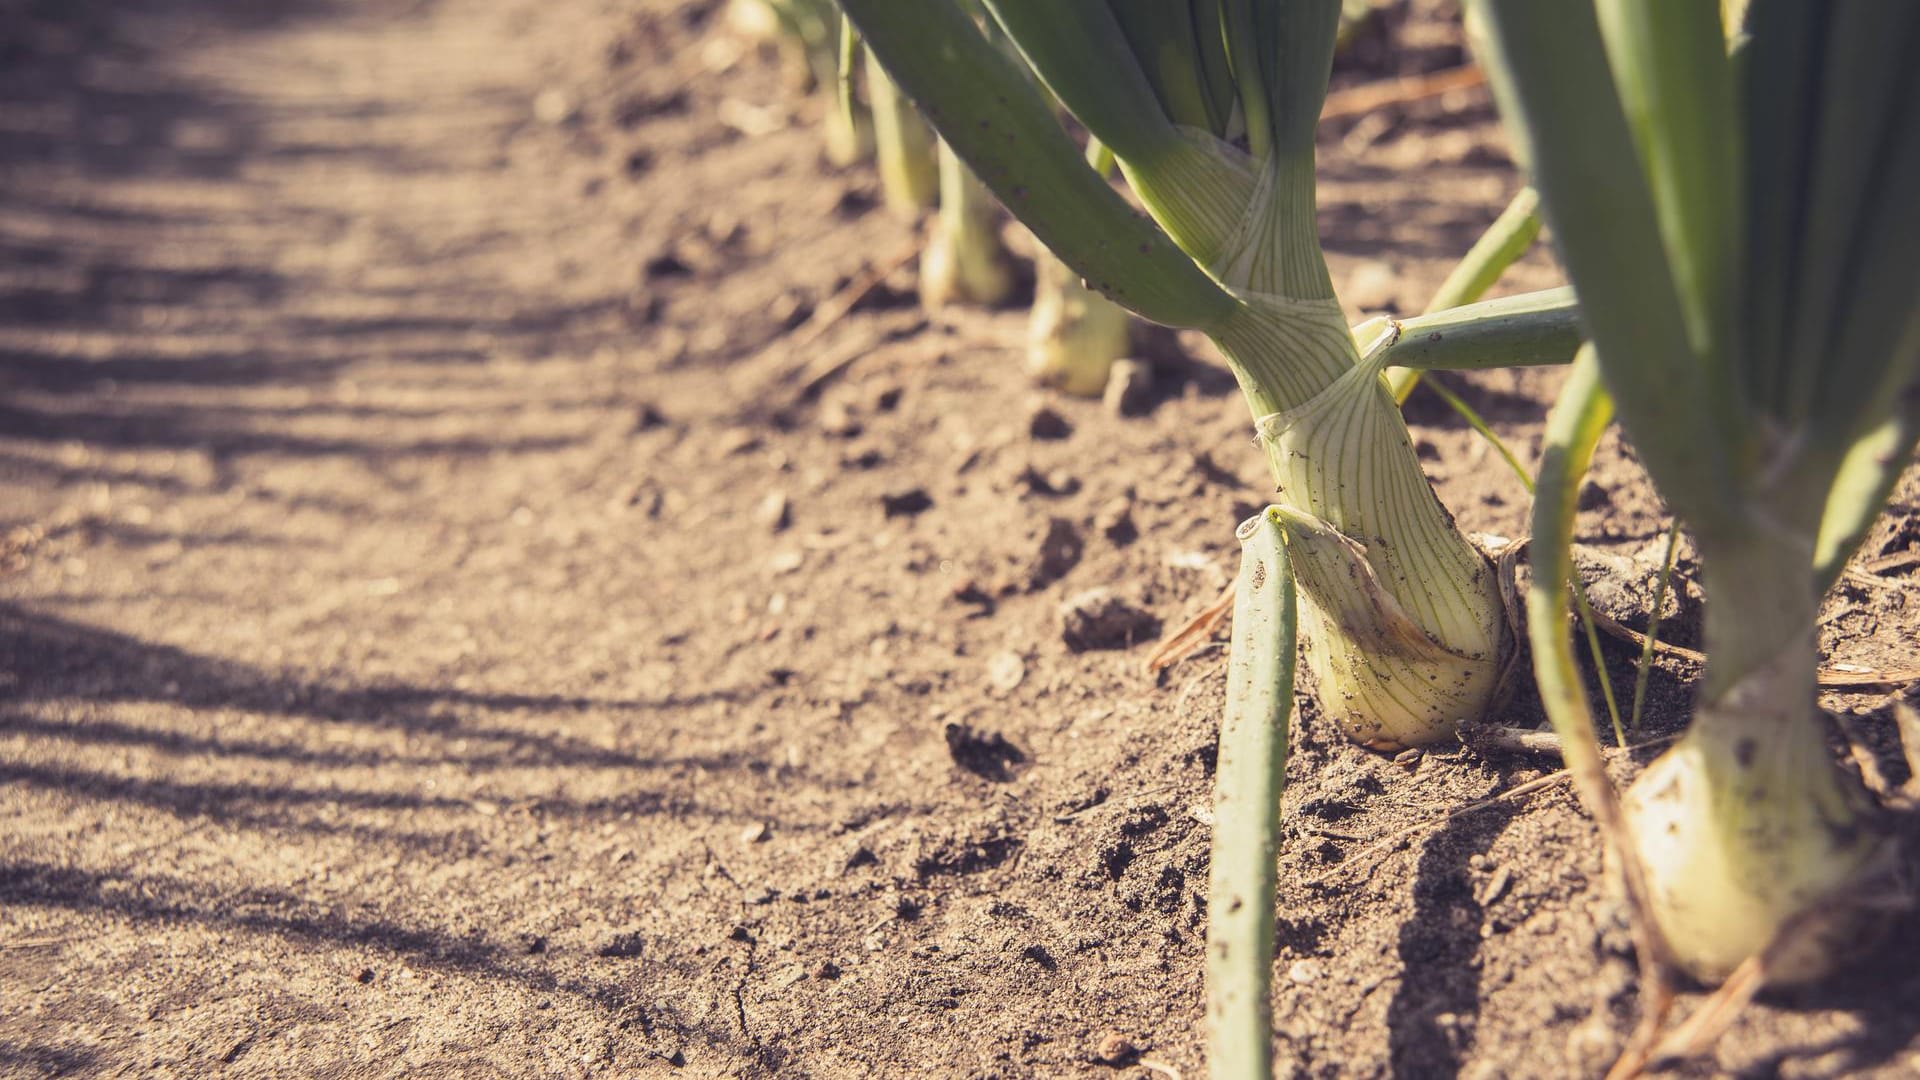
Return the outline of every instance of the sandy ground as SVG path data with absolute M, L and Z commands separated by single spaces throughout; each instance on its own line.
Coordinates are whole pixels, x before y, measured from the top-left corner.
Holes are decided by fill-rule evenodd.
M 709 3 L 500 0 L 0 2 L 0 879 L 0 1072 L 10 1076 L 1202 1076 L 1198 1030 L 1207 800 L 1224 657 L 1218 644 L 1157 680 L 1140 672 L 1146 644 L 1208 602 L 1233 572 L 1232 524 L 1263 497 L 1232 381 L 1199 340 L 1159 341 L 1152 409 L 1139 418 L 1036 394 L 1019 374 L 1020 311 L 926 317 L 913 303 L 910 263 L 824 333 L 791 333 L 849 282 L 912 251 L 914 230 L 879 210 L 871 176 L 818 161 L 817 107 L 783 85 L 775 58 L 727 35 Z M 1350 746 L 1307 709 L 1289 776 L 1275 1046 L 1291 1076 L 1579 1076 L 1603 1067 L 1632 1014 L 1632 976 L 1591 828 L 1562 787 L 1457 818 L 1446 811 L 1551 772 L 1553 760 L 1455 750 L 1394 761 Z M 1322 226 L 1344 298 L 1359 308 L 1413 311 L 1518 183 L 1484 99 L 1471 94 L 1325 134 Z M 1698 1076 L 1904 1076 L 1920 1070 L 1920 936 L 1907 921 L 1867 964 L 1821 990 L 1754 1008 Z M 1831 658 L 1872 668 L 1912 664 L 1920 489 L 1910 480 L 1865 556 L 1895 563 L 1841 588 L 1822 628 Z M 1430 398 L 1410 407 L 1423 460 L 1466 527 L 1513 534 L 1525 524 L 1525 491 L 1460 423 Z M 1617 558 L 1657 552 L 1665 522 L 1629 455 L 1611 438 L 1583 503 L 1582 535 Z M 1452 380 L 1529 462 L 1556 376 L 1519 371 Z M 1061 639 L 1060 602 L 1102 586 L 1144 613 L 1134 639 L 1076 653 Z M 1828 700 L 1901 779 L 1883 691 Z M 1655 676 L 1649 732 L 1680 723 L 1694 670 L 1678 663 Z M 1457 63 L 1446 33 L 1411 25 L 1396 63 Z M 1554 284 L 1550 260 L 1536 252 L 1502 288 Z M 1618 648 L 1608 677 L 1630 687 L 1632 651 Z

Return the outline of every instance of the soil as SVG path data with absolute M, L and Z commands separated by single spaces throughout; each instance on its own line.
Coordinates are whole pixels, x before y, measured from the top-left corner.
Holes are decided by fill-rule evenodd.
M 816 102 L 793 89 L 772 52 L 731 35 L 713 2 L 570 0 L 0 0 L 0 1073 L 10 1076 L 1202 1076 L 1200 972 L 1208 799 L 1225 645 L 1150 678 L 1143 655 L 1216 595 L 1234 571 L 1233 524 L 1263 502 L 1262 471 L 1233 382 L 1202 340 L 1168 335 L 1150 349 L 1156 389 L 1143 416 L 1039 394 L 1020 373 L 1021 311 L 922 314 L 908 262 L 823 332 L 808 321 L 850 283 L 913 252 L 915 227 L 880 210 L 872 172 L 822 164 Z M 1285 806 L 1274 1047 L 1288 1076 L 1595 1076 L 1633 1020 L 1634 977 L 1593 828 L 1563 784 L 1459 816 L 1449 812 L 1553 771 L 1552 757 L 1458 749 L 1385 758 L 1345 742 L 1303 701 Z M 1415 310 L 1519 182 L 1482 91 L 1332 126 L 1322 135 L 1322 235 L 1352 311 Z M 1876 953 L 1819 989 L 1765 999 L 1688 1076 L 1904 1076 L 1920 1070 L 1920 929 L 1904 918 Z M 1912 473 L 1822 622 L 1831 663 L 1910 667 L 1919 623 L 1920 483 Z M 1426 395 L 1409 406 L 1428 471 L 1466 528 L 1517 535 L 1528 510 L 1524 488 L 1450 411 Z M 1659 555 L 1666 519 L 1627 449 L 1610 435 L 1581 507 L 1601 567 Z M 1555 373 L 1446 376 L 1531 466 Z M 1340 69 L 1346 84 L 1459 62 L 1458 33 L 1426 7 Z M 1905 779 L 1884 689 L 1826 700 L 1896 782 Z M 1644 736 L 1681 725 L 1696 670 L 1665 661 L 1652 680 Z M 1062 601 L 1106 588 L 1112 621 L 1065 640 Z M 1607 642 L 1608 678 L 1630 697 L 1636 650 Z M 1602 576 L 1629 615 L 1645 611 L 1644 577 Z M 1559 281 L 1538 250 L 1500 288 Z

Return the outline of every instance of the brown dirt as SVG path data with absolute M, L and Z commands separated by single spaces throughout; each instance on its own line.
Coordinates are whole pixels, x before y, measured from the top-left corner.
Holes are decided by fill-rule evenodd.
M 783 87 L 774 58 L 727 37 L 710 3 L 574 0 L 156 0 L 138 5 L 0 0 L 0 731 L 0 1074 L 23 1076 L 1024 1076 L 1201 1074 L 1199 951 L 1220 646 L 1152 681 L 1132 647 L 1069 652 L 1056 613 L 1062 598 L 1102 585 L 1171 628 L 1213 596 L 1233 571 L 1232 523 L 1261 501 L 1260 468 L 1232 382 L 1198 340 L 1158 350 L 1160 395 L 1145 418 L 1054 400 L 1064 437 L 1028 437 L 1036 396 L 1019 373 L 1020 312 L 922 317 L 905 271 L 804 350 L 784 335 L 846 282 L 912 243 L 911 228 L 878 211 L 871 176 L 821 166 L 812 105 Z M 1445 811 L 1544 774 L 1553 761 L 1455 750 L 1393 761 L 1346 744 L 1305 708 L 1286 801 L 1275 1048 L 1293 1076 L 1593 1075 L 1632 1016 L 1633 981 L 1590 824 L 1563 787 L 1455 819 Z M 1322 228 L 1348 296 L 1411 311 L 1517 183 L 1484 99 L 1470 94 L 1326 133 Z M 1910 1075 L 1920 1068 L 1920 935 L 1910 922 L 1845 978 L 1750 1010 L 1699 1076 Z M 1522 488 L 1442 406 L 1423 398 L 1410 409 L 1430 472 L 1466 527 L 1514 534 L 1527 513 Z M 1848 581 L 1823 624 L 1832 658 L 1871 667 L 1911 664 L 1920 611 L 1911 566 Z M 1603 553 L 1657 552 L 1664 519 L 1625 448 L 1608 440 L 1581 526 Z M 1531 463 L 1552 372 L 1450 378 Z M 1901 780 L 1884 694 L 1829 699 Z M 1911 475 L 1868 557 L 1920 549 L 1920 486 Z M 1391 62 L 1428 68 L 1458 60 L 1449 31 L 1413 20 Z M 1672 666 L 1655 678 L 1650 731 L 1680 722 L 1693 672 Z M 1503 287 L 1551 285 L 1551 262 L 1536 253 Z M 852 362 L 810 399 L 793 372 Z M 1615 686 L 1630 687 L 1632 650 L 1608 645 Z

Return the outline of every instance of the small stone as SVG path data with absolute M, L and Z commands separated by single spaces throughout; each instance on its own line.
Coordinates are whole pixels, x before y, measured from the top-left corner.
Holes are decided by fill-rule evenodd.
M 1110 413 L 1123 417 L 1142 415 L 1150 409 L 1152 390 L 1152 366 L 1144 361 L 1129 359 L 1119 359 L 1112 364 L 1103 394 L 1103 404 Z
M 1512 882 L 1513 874 L 1509 867 L 1502 865 L 1495 870 L 1484 889 L 1480 902 L 1482 908 L 1489 908 L 1503 898 Z
M 771 531 L 776 533 L 786 528 L 790 523 L 790 515 L 789 500 L 784 492 L 772 492 L 765 496 L 756 509 L 754 516 L 757 523 Z
M 1322 966 L 1317 961 L 1309 959 L 1296 961 L 1289 966 L 1287 974 L 1289 980 L 1295 984 L 1307 985 L 1317 981 L 1323 976 Z
M 1071 435 L 1073 428 L 1066 418 L 1049 406 L 1041 405 L 1030 414 L 1028 426 L 1030 436 L 1037 440 L 1055 440 L 1064 439 Z
M 1009 650 L 996 653 L 987 662 L 987 675 L 989 685 L 998 693 L 1007 693 L 1017 688 L 1025 678 L 1026 666 L 1019 654 Z
M 931 508 L 934 501 L 923 488 L 913 487 L 882 494 L 881 499 L 883 513 L 886 518 L 915 516 Z
M 1120 598 L 1107 588 L 1095 588 L 1074 595 L 1063 602 L 1059 607 L 1063 640 L 1072 651 L 1125 648 L 1142 639 L 1158 632 L 1160 622 L 1149 613 Z
M 769 835 L 769 827 L 763 822 L 756 822 L 745 827 L 738 836 L 742 844 L 753 844 L 765 841 Z
M 749 428 L 732 428 L 720 435 L 715 446 L 723 456 L 733 456 L 748 453 L 762 446 L 761 438 Z
M 862 426 L 850 404 L 841 398 L 831 398 L 821 404 L 818 417 L 818 424 L 823 433 L 831 436 L 848 438 L 860 434 Z
M 811 974 L 814 979 L 822 981 L 837 979 L 842 973 L 841 969 L 833 960 L 827 960 L 820 963 L 813 968 Z
M 575 109 L 565 92 L 555 88 L 549 88 L 540 92 L 535 98 L 533 104 L 533 112 L 536 119 L 545 124 L 554 125 L 564 124 L 575 117 Z
M 777 575 L 791 573 L 800 569 L 804 563 L 805 557 L 803 552 L 796 550 L 788 550 L 775 553 L 768 561 L 768 567 L 771 572 Z
M 869 444 L 855 444 L 849 446 L 841 458 L 841 464 L 844 469 L 864 471 L 878 467 L 886 461 L 885 453 L 878 446 Z
M 1141 1050 L 1129 1037 L 1117 1032 L 1106 1032 L 1096 1041 L 1093 1052 L 1093 1058 L 1097 1063 L 1112 1066 L 1123 1066 L 1131 1064 L 1138 1059 Z

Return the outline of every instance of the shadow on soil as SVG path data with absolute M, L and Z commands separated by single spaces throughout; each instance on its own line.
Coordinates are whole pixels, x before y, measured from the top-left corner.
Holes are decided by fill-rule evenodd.
M 627 751 L 568 734 L 566 716 L 595 715 L 618 730 L 631 730 L 648 713 L 715 702 L 746 702 L 760 695 L 761 687 L 738 687 L 659 699 L 480 693 L 405 685 L 345 688 L 287 677 L 0 604 L 0 671 L 12 676 L 0 706 L 0 731 L 54 746 L 120 747 L 178 755 L 235 758 L 317 769 L 359 769 L 392 781 L 378 790 L 265 782 L 197 782 L 103 772 L 59 763 L 0 761 L 0 781 L 90 798 L 135 803 L 183 817 L 201 816 L 253 827 L 354 835 L 369 841 L 425 846 L 446 842 L 448 834 L 397 832 L 385 817 L 364 823 L 339 818 L 359 812 L 441 812 L 457 823 L 473 820 L 474 800 L 453 794 L 428 795 L 413 773 L 454 764 L 467 776 L 512 769 L 622 770 L 636 774 L 619 795 L 593 799 L 545 793 L 524 798 L 514 808 L 538 815 L 601 821 L 635 813 L 734 823 L 758 820 L 749 810 L 712 806 L 668 790 L 646 790 L 640 778 L 716 773 L 741 777 L 744 790 L 763 784 L 837 789 L 853 784 L 745 753 L 660 756 Z M 406 733 L 404 752 L 344 745 L 330 736 L 298 727 L 284 740 L 221 736 L 213 717 L 253 714 L 364 732 L 374 742 L 382 730 Z M 98 707 L 143 702 L 190 712 L 191 718 L 151 727 L 125 721 Z M 41 702 L 89 705 L 72 717 L 35 705 Z M 806 822 L 789 822 L 786 827 L 805 832 Z
M 1404 971 L 1388 1012 L 1391 1066 L 1395 1077 L 1451 1077 L 1458 1073 L 1472 1039 L 1480 1001 L 1479 950 L 1485 911 L 1474 891 L 1468 865 L 1473 856 L 1486 853 L 1519 811 L 1514 807 L 1498 807 L 1477 817 L 1453 817 L 1424 844 L 1413 883 L 1414 913 L 1400 930 L 1399 954 Z
M 525 945 L 495 943 L 478 936 L 457 936 L 372 917 L 348 917 L 281 889 L 254 887 L 246 889 L 245 903 L 236 908 L 232 896 L 167 875 L 96 872 L 26 860 L 0 861 L 0 903 L 55 908 L 84 916 L 109 915 L 138 924 L 167 927 L 192 926 L 257 933 L 327 947 L 372 947 L 426 968 L 515 984 L 533 992 L 567 994 L 601 1009 L 621 1026 L 651 1040 L 660 1027 L 679 1037 L 693 1036 L 723 1047 L 735 1042 L 730 1032 L 712 1030 L 665 1002 L 609 972 L 608 978 L 562 978 L 545 969 Z M 76 1051 L 0 1043 L 0 1065 L 14 1059 L 44 1067 L 78 1058 Z M 601 963 L 629 969 L 615 958 Z
M 326 248 L 360 238 L 369 224 L 275 195 L 254 172 L 261 163 L 291 156 L 339 155 L 384 174 L 418 171 L 405 146 L 353 137 L 356 120 L 409 108 L 368 98 L 273 106 L 202 83 L 167 59 L 173 52 L 303 19 L 344 16 L 351 6 L 326 1 L 158 0 L 133 6 L 99 0 L 0 0 L 0 110 L 15 118 L 0 130 L 0 323 L 0 432 L 16 451 L 0 459 L 0 470 L 95 479 L 93 470 L 58 470 L 32 449 L 80 442 L 113 450 L 204 450 L 218 461 L 247 455 L 351 456 L 375 463 L 394 458 L 550 451 L 581 442 L 573 435 L 445 434 L 379 439 L 340 424 L 368 414 L 315 393 L 367 358 L 413 365 L 467 366 L 502 352 L 539 356 L 566 337 L 632 329 L 626 297 L 559 303 L 431 276 L 397 290 L 332 276 Z M 303 405 L 210 406 L 207 392 L 239 387 L 304 392 Z M 167 182 L 192 179 L 228 200 L 162 198 Z M 317 142 L 286 143 L 288 111 L 330 133 Z M 273 261 L 291 248 L 317 270 L 287 271 Z M 431 268 L 443 251 L 405 256 L 405 265 Z M 289 430 L 290 419 L 331 423 L 330 431 Z M 511 115 L 499 101 L 475 100 L 488 115 Z M 451 404 L 415 420 L 468 415 Z M 406 245 L 410 237 L 380 233 L 380 243 Z
M 68 1046 L 39 1045 L 7 1039 L 0 1039 L 0 1073 L 18 1076 L 56 1076 L 89 1074 L 97 1067 L 98 1053 L 77 1047 Z M 0 868 L 0 876 L 7 872 Z

